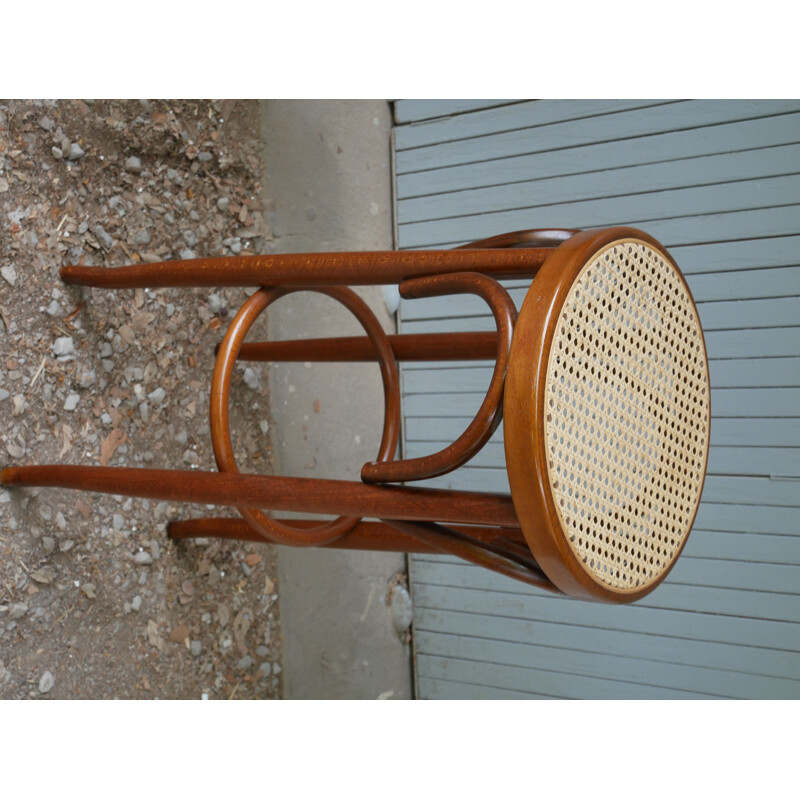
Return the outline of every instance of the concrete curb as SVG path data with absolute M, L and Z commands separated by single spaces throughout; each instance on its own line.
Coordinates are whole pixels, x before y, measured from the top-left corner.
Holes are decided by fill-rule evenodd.
M 264 101 L 265 192 L 271 213 L 274 252 L 299 252 L 392 249 L 391 116 L 387 101 Z M 284 699 L 408 699 L 412 697 L 411 652 L 395 630 L 386 596 L 395 574 L 406 571 L 406 557 L 398 554 L 278 548 L 278 568 L 283 651 Z M 377 364 L 282 364 L 269 367 L 270 403 L 274 423 L 273 438 L 277 472 L 288 475 L 358 480 L 361 464 L 376 455 L 382 424 L 382 386 Z M 360 334 L 358 323 L 328 298 L 302 292 L 280 300 L 268 313 L 269 338 L 281 339 Z M 360 292 L 390 332 L 395 324 L 383 304 L 380 288 L 366 287 Z

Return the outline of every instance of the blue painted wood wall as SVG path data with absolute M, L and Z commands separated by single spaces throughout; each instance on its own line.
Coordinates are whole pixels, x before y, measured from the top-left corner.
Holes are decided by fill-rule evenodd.
M 411 564 L 415 613 L 414 644 L 419 698 L 800 698 L 800 101 L 460 101 L 401 101 L 396 104 L 395 152 L 397 245 L 401 249 L 451 246 L 507 231 L 536 227 L 590 228 L 621 224 L 639 227 L 666 244 L 685 273 L 706 331 L 712 386 L 712 446 L 703 501 L 685 553 L 663 586 L 636 605 L 613 608 L 550 596 L 448 557 L 413 557 Z M 478 407 L 489 380 L 489 363 L 452 365 L 416 364 L 403 368 L 405 454 L 411 457 L 432 452 L 461 433 Z M 492 329 L 486 308 L 472 298 L 403 301 L 399 312 L 402 332 Z M 507 491 L 500 431 L 473 463 L 429 485 Z M 508 283 L 517 304 L 525 295 L 524 283 Z

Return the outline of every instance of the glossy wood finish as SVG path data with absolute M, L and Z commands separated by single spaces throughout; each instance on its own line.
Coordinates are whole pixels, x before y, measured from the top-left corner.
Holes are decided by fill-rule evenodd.
M 418 458 L 365 464 L 360 477 L 366 482 L 397 482 L 427 479 L 448 473 L 469 461 L 488 441 L 501 422 L 503 389 L 514 325 L 517 316 L 516 309 L 508 293 L 496 281 L 476 273 L 459 274 L 421 278 L 403 282 L 400 286 L 400 294 L 406 298 L 434 297 L 448 294 L 473 293 L 484 299 L 491 309 L 497 326 L 495 365 L 489 388 L 477 413 L 465 431 L 449 446 L 432 455 Z
M 210 399 L 210 421 L 212 444 L 218 468 L 223 472 L 238 472 L 231 442 L 229 419 L 229 401 L 230 383 L 237 355 L 243 340 L 255 320 L 273 301 L 297 289 L 260 289 L 245 302 L 229 327 L 219 349 L 212 379 Z M 312 290 L 324 294 L 341 303 L 356 317 L 365 330 L 380 363 L 385 399 L 383 432 L 377 459 L 378 463 L 387 461 L 393 457 L 397 448 L 400 428 L 400 397 L 398 368 L 386 336 L 377 319 L 362 299 L 350 289 L 343 287 L 317 287 Z M 358 522 L 358 517 L 342 516 L 335 520 L 321 523 L 314 528 L 299 530 L 273 519 L 262 510 L 242 507 L 240 511 L 247 521 L 266 538 L 275 542 L 305 546 L 326 544 L 335 540 L 348 531 Z
M 510 495 L 428 489 L 399 486 L 373 486 L 352 481 L 300 478 L 219 472 L 103 467 L 72 465 L 31 465 L 5 468 L 0 472 L 0 483 L 5 486 L 46 486 L 179 502 L 213 504 L 257 509 L 267 507 L 276 511 L 294 511 L 362 517 L 422 520 L 434 519 L 446 522 L 515 528 L 519 525 Z
M 336 549 L 350 549 L 407 553 L 436 553 L 441 551 L 426 541 L 411 536 L 384 522 L 360 520 L 349 532 L 323 546 Z M 245 519 L 212 517 L 175 521 L 168 524 L 168 536 L 175 539 L 202 538 L 223 538 L 259 542 L 263 542 L 263 538 Z M 478 541 L 496 544 L 530 554 L 520 529 L 485 526 L 467 526 L 450 524 L 453 529 Z M 300 529 L 308 529 L 319 525 L 319 520 L 288 519 L 283 521 L 286 525 Z
M 359 252 L 290 254 L 194 259 L 143 264 L 112 268 L 69 265 L 62 268 L 60 274 L 65 283 L 108 288 L 231 286 L 306 286 L 337 285 L 341 286 L 395 284 L 411 278 L 452 273 L 476 271 L 499 280 L 534 276 L 551 252 L 551 247 L 515 249 L 470 249 L 387 252 Z
M 528 229 L 497 235 L 463 245 L 455 249 L 517 248 L 543 248 L 558 247 L 579 231 L 572 229 Z
M 555 325 L 568 293 L 579 272 L 594 254 L 616 240 L 640 239 L 657 250 L 681 273 L 664 248 L 650 236 L 633 228 L 619 227 L 579 233 L 555 251 L 535 280 L 524 301 L 515 331 L 504 401 L 505 451 L 509 483 L 525 537 L 537 562 L 556 585 L 567 594 L 588 599 L 619 603 L 635 601 L 651 591 L 665 578 L 670 570 L 665 570 L 657 582 L 640 590 L 617 591 L 594 580 L 576 557 L 562 529 L 548 480 L 548 462 L 544 439 L 546 377 Z
M 11 486 L 54 486 L 167 500 L 236 506 L 244 520 L 202 519 L 172 523 L 170 537 L 218 536 L 291 545 L 449 553 L 534 586 L 596 600 L 627 603 L 645 592 L 617 592 L 599 585 L 588 576 L 565 541 L 548 483 L 543 440 L 543 395 L 553 327 L 570 288 L 587 259 L 609 242 L 632 236 L 650 242 L 669 258 L 657 242 L 633 229 L 619 228 L 583 233 L 558 230 L 517 231 L 447 251 L 311 254 L 192 260 L 116 268 L 65 267 L 61 274 L 66 282 L 109 287 L 262 285 L 242 306 L 219 345 L 211 383 L 210 426 L 218 473 L 55 465 L 8 467 L 0 472 L 0 484 Z M 240 474 L 234 458 L 229 426 L 230 380 L 238 358 L 260 360 L 379 361 L 385 394 L 383 435 L 376 461 L 363 465 L 361 483 L 354 482 Z M 433 456 L 394 462 L 400 427 L 399 360 L 491 359 L 496 362 L 482 407 L 460 438 Z M 480 295 L 491 309 L 498 329 L 490 333 L 387 336 L 368 307 L 346 284 L 398 283 L 403 297 L 427 297 L 466 292 Z M 288 342 L 243 344 L 251 325 L 270 304 L 286 294 L 303 290 L 319 291 L 340 302 L 357 317 L 367 336 Z M 469 461 L 486 444 L 504 415 L 507 466 L 512 495 L 411 488 L 395 484 L 441 475 Z M 536 275 L 518 318 L 512 300 L 496 279 Z M 333 520 L 276 520 L 262 509 L 340 516 Z M 363 522 L 365 516 L 382 522 Z
M 308 361 L 331 362 L 362 362 L 375 360 L 374 348 L 367 337 L 331 337 L 330 338 L 269 342 L 244 343 L 239 352 L 238 359 L 243 361 L 302 362 Z M 498 345 L 496 332 L 465 332 L 458 333 L 389 335 L 388 340 L 397 361 L 430 361 L 487 360 L 495 357 Z
M 452 528 L 436 523 L 388 519 L 387 522 L 402 532 L 436 548 L 441 552 L 455 555 L 469 562 L 531 585 L 559 594 L 559 590 L 554 586 L 529 553 L 521 553 L 515 548 L 506 547 L 501 544 L 478 541 Z

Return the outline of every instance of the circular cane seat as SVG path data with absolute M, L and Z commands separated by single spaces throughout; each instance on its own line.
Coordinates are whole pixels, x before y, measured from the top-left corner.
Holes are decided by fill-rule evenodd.
M 579 234 L 557 249 L 541 269 L 525 299 L 514 335 L 504 403 L 504 427 L 510 486 L 523 532 L 538 563 L 557 587 L 570 594 L 618 602 L 634 600 L 655 588 L 673 566 L 689 535 L 702 492 L 709 445 L 710 399 L 707 361 L 702 331 L 694 302 L 679 269 L 661 245 L 639 230 L 619 229 Z

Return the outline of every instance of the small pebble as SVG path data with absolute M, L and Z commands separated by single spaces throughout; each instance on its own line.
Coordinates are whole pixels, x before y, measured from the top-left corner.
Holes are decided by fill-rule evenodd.
M 192 640 L 190 644 L 190 651 L 193 657 L 198 657 L 202 652 L 202 643 L 198 640 Z
M 217 293 L 213 293 L 209 296 L 208 301 L 209 310 L 212 314 L 216 314 L 223 308 L 223 303 L 221 299 Z
M 39 682 L 39 691 L 41 694 L 45 694 L 52 690 L 55 682 L 53 674 L 49 670 L 44 672 Z
M 63 152 L 61 148 L 54 145 L 51 149 L 51 153 L 56 160 L 63 160 Z
M 253 659 L 250 655 L 246 655 L 239 660 L 237 666 L 239 669 L 246 670 L 251 668 L 253 663 Z
M 216 204 L 219 211 L 225 214 L 228 210 L 230 201 L 228 197 L 222 197 L 218 199 Z
M 245 370 L 243 378 L 245 384 L 251 389 L 256 390 L 259 388 L 259 381 L 258 377 L 254 371 L 248 366 Z
M 63 406 L 64 410 L 69 411 L 74 411 L 76 408 L 80 400 L 80 396 L 76 393 L 70 393 L 67 398 Z
M 7 283 L 13 287 L 16 283 L 17 277 L 16 271 L 14 267 L 9 265 L 4 267 L 0 268 L 0 273 Z
M 147 397 L 149 401 L 155 404 L 163 403 L 166 397 L 166 391 L 162 387 L 158 387 L 158 388 L 148 394 Z
M 25 452 L 24 447 L 12 443 L 7 445 L 7 450 L 9 454 L 13 458 L 18 459 L 23 457 Z
M 137 595 L 131 600 L 130 606 L 133 611 L 137 612 L 141 609 L 142 603 L 142 596 Z
M 193 247 L 197 245 L 199 241 L 197 234 L 192 230 L 185 230 L 182 235 L 185 242 L 189 247 Z
M 91 229 L 92 232 L 98 240 L 98 241 L 105 250 L 110 250 L 113 246 L 114 243 L 112 238 L 104 229 L 101 225 L 94 225 Z
M 134 174 L 137 174 L 141 173 L 143 167 L 140 159 L 135 156 L 130 156 L 124 163 L 124 168 L 125 170 Z
M 75 352 L 75 342 L 73 342 L 71 336 L 59 336 L 53 343 L 53 356 L 67 356 Z
M 67 156 L 68 160 L 72 161 L 76 161 L 82 159 L 85 155 L 85 151 L 76 143 L 72 143 L 70 146 L 68 155 Z
M 151 554 L 145 551 L 141 551 L 135 554 L 134 559 L 135 563 L 142 565 L 149 565 L 153 563 L 153 558 Z
M 16 620 L 20 619 L 27 613 L 28 609 L 28 605 L 25 603 L 11 603 L 9 610 L 9 618 L 12 620 Z

